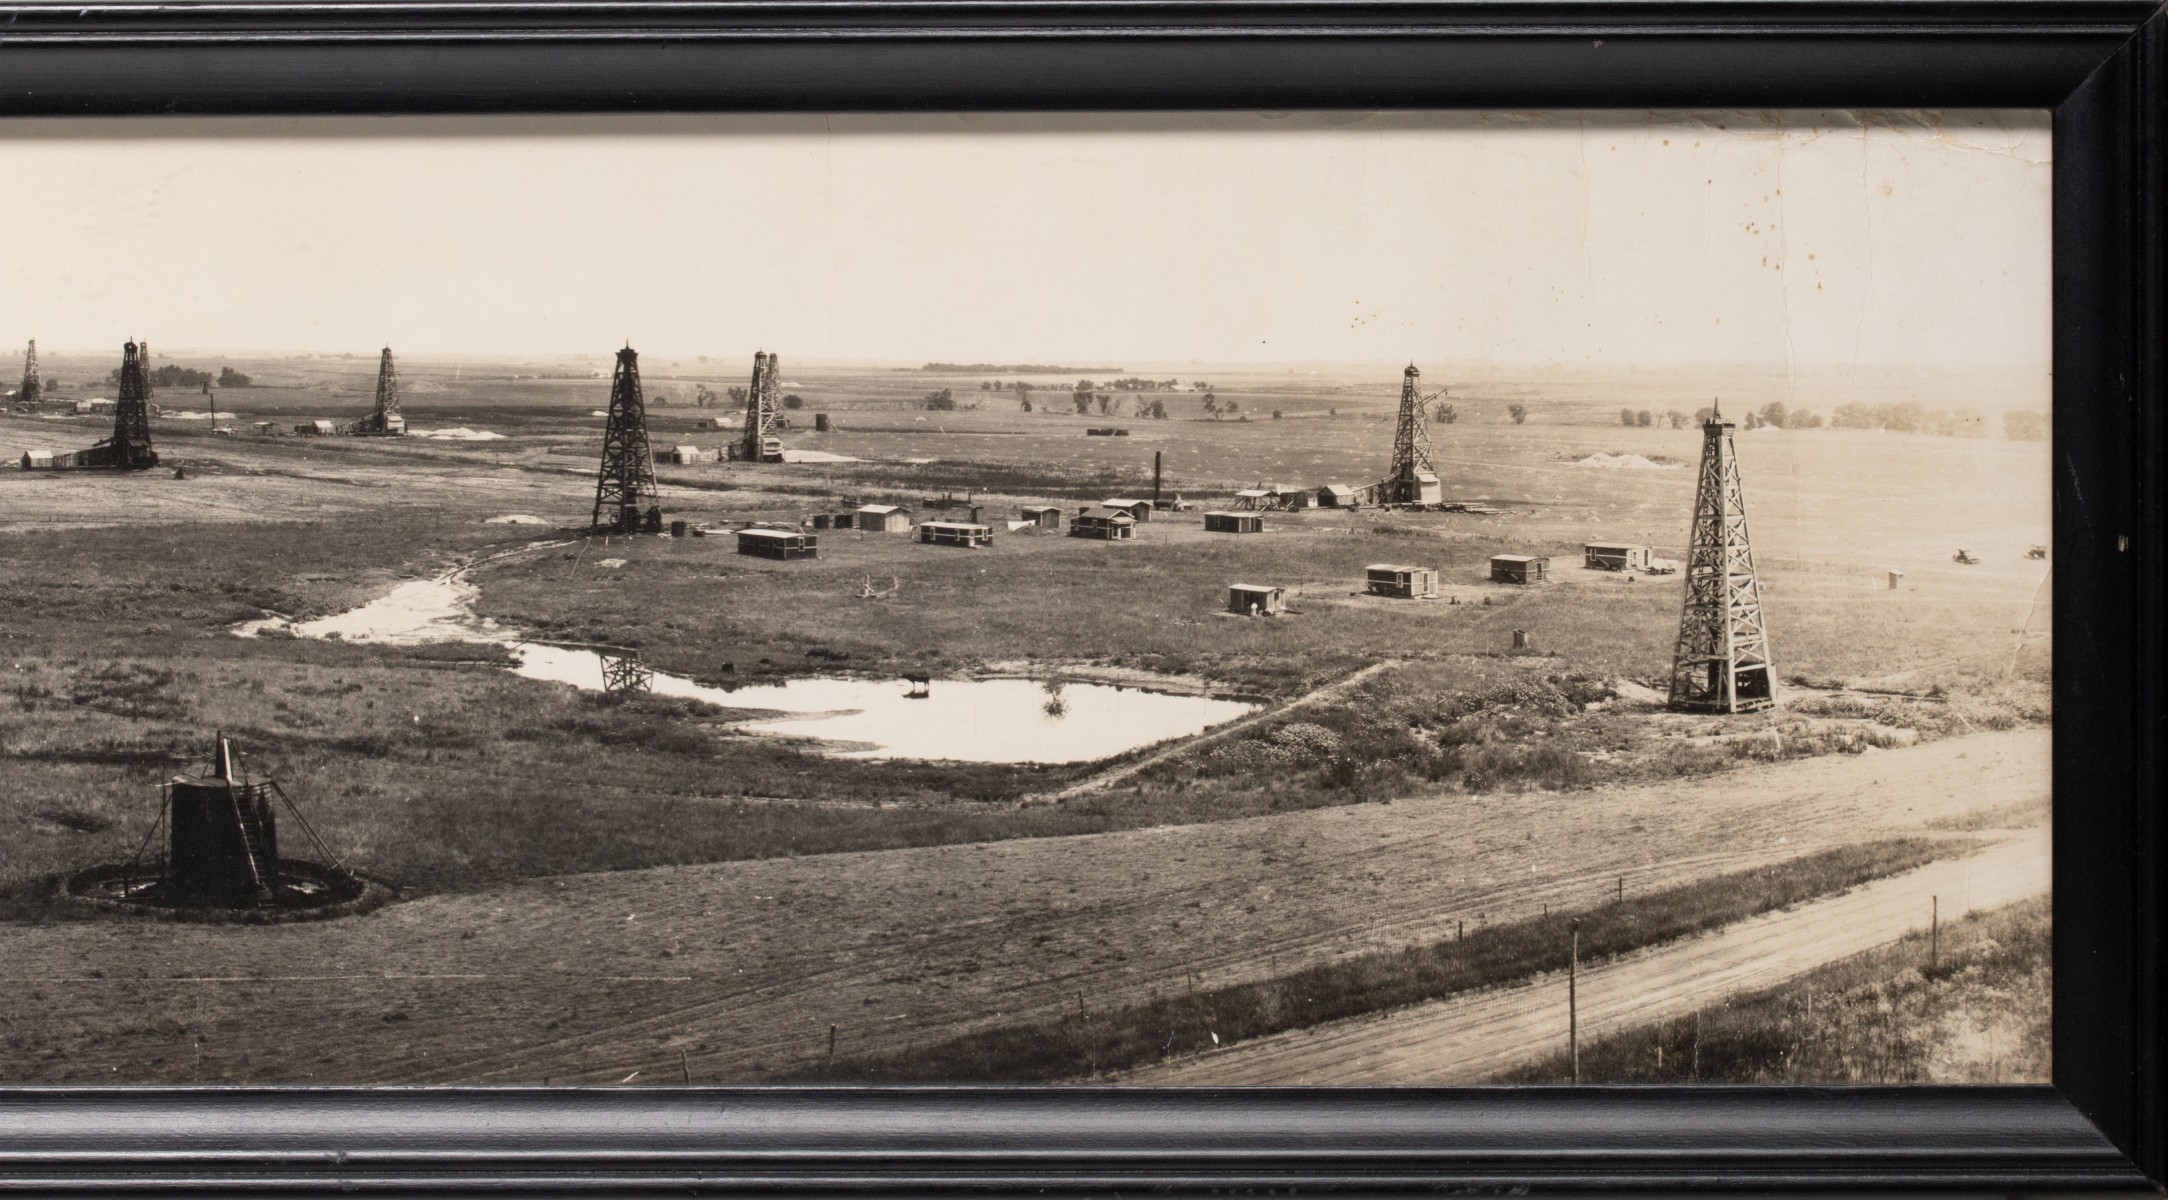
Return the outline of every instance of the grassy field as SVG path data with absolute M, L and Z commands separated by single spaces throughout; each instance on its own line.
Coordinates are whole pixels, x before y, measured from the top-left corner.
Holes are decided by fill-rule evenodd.
M 1687 1083 L 1714 1078 L 1737 1083 L 1988 1084 L 2047 1079 L 2050 1065 L 2050 904 L 2045 897 L 1955 921 L 1941 928 L 1937 950 L 1924 933 L 1822 968 L 1776 989 L 1746 994 L 1685 1020 L 1629 1031 L 1584 1045 L 1581 1058 L 1583 1081 L 1601 1083 Z M 1514 1071 L 1497 1082 L 1523 1084 L 1564 1082 L 1571 1070 L 1562 1057 Z
M 1020 1082 L 1089 1076 L 1204 1051 L 1243 1040 L 1424 1002 L 1565 968 L 1568 922 L 1579 924 L 1582 961 L 1592 963 L 1848 888 L 1973 848 L 1964 843 L 1904 839 L 1844 847 L 1750 871 L 1735 872 L 1594 908 L 1560 911 L 1543 918 L 1482 928 L 1471 936 L 1355 956 L 1275 978 L 1169 996 L 1143 1005 L 1093 1012 L 1081 1000 L 1077 1013 L 1055 1022 L 997 1028 L 888 1057 L 836 1062 L 811 1078 L 859 1082 Z
M 408 419 L 418 432 L 479 431 L 480 439 L 256 436 L 253 423 L 359 415 L 375 383 L 373 356 L 231 360 L 260 384 L 214 397 L 236 436 L 172 415 L 209 401 L 171 389 L 153 434 L 167 469 L 129 476 L 0 474 L 0 698 L 0 746 L 12 783 L 0 806 L 0 934 L 72 917 L 50 894 L 58 876 L 133 854 L 155 815 L 157 783 L 199 759 L 223 729 L 254 768 L 276 775 L 345 858 L 417 894 L 486 897 L 546 877 L 1192 827 L 1401 799 L 1485 807 L 1484 854 L 1514 854 L 1552 806 L 1724 772 L 1762 772 L 2047 721 L 2051 565 L 2023 554 L 2048 538 L 2048 457 L 2041 443 L 1823 429 L 1739 435 L 1778 668 L 1793 684 L 1778 712 L 1718 720 L 1675 717 L 1656 707 L 1678 615 L 1678 577 L 1625 580 L 1578 567 L 1583 540 L 1641 539 L 1681 554 L 1698 431 L 1619 425 L 1618 409 L 1805 403 L 1826 412 L 1840 399 L 2026 404 L 2028 381 L 1851 376 L 1777 384 L 1736 374 L 1598 379 L 1565 373 L 1425 378 L 1450 388 L 1462 418 L 1433 432 L 1447 496 L 1500 508 L 1498 514 L 1273 514 L 1261 537 L 1205 535 L 1194 513 L 1166 514 L 1120 546 L 1004 530 L 987 551 L 925 547 L 901 535 L 827 533 L 820 560 L 790 564 L 740 557 L 723 537 L 564 544 L 587 523 L 607 356 L 510 363 L 401 360 Z M 1383 471 L 1398 372 L 1124 370 L 1209 385 L 1233 415 L 1206 416 L 1199 391 L 1117 396 L 1108 413 L 1076 414 L 1060 377 L 1035 377 L 1034 412 L 973 376 L 870 367 L 785 365 L 785 387 L 836 427 L 785 439 L 824 461 L 660 467 L 668 514 L 698 521 L 790 520 L 860 501 L 970 495 L 996 521 L 1030 502 L 1073 505 L 1148 489 L 1154 451 L 1165 455 L 1168 487 L 1207 508 L 1254 483 L 1364 483 Z M 653 697 L 617 701 L 511 675 L 495 645 L 392 646 L 230 635 L 234 624 L 266 614 L 321 617 L 470 563 L 479 613 L 539 638 L 633 646 L 655 668 L 715 685 L 844 672 L 1179 677 L 1184 686 L 1284 703 L 1388 658 L 1400 665 L 1298 712 L 1264 718 L 1098 788 L 1093 765 L 1050 767 L 841 760 L 737 731 L 723 709 Z M 694 389 L 740 386 L 744 362 L 644 362 L 654 444 L 720 445 L 735 411 L 689 407 Z M 105 435 L 111 418 L 0 415 L 0 450 L 80 447 Z M 1357 596 L 1363 566 L 1379 561 L 1439 567 L 1447 598 L 1402 603 Z M 1236 580 L 1288 586 L 1293 611 L 1274 621 L 1224 615 L 1225 587 Z M 1696 864 L 1743 854 L 1740 831 L 1698 821 L 1661 854 Z M 1557 581 L 1528 589 L 1488 583 L 1485 562 L 1499 552 L 1551 554 Z M 111 363 L 55 350 L 45 370 L 85 396 Z M 1647 470 L 1580 465 L 1594 454 L 1641 455 Z M 918 398 L 945 387 L 964 407 L 928 412 Z M 1139 398 L 1164 400 L 1167 419 L 1139 415 Z M 1638 809 L 1633 830 L 1671 827 Z

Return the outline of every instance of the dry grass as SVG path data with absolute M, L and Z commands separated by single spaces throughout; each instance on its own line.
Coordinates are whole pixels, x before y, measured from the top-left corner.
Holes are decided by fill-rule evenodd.
M 1353 956 L 1278 977 L 1188 993 L 1109 1012 L 1083 1012 L 1074 1019 L 994 1029 L 885 1057 L 839 1062 L 819 1077 L 839 1080 L 893 1082 L 1034 1082 L 1116 1071 L 1268 1034 L 1411 1005 L 1566 967 L 1566 921 L 1578 918 L 1583 961 L 1592 963 L 1836 892 L 1971 849 L 1970 844 L 1902 839 L 1837 848 L 1758 870 L 1736 872 L 1578 912 L 1557 912 L 1547 919 L 1490 926 L 1454 940 Z
M 1778 988 L 1743 995 L 1689 1018 L 1623 1032 L 1585 1045 L 1580 1055 L 1585 1083 L 1891 1084 L 1965 1084 L 2045 1082 L 2050 1078 L 2051 981 L 2049 900 L 2044 897 L 1990 912 L 1972 914 L 1941 929 L 1939 960 L 1930 961 L 1929 935 L 1924 932 L 1813 971 Z M 1520 1084 L 1560 1083 L 1571 1075 L 1563 1056 L 1508 1073 L 1496 1082 Z

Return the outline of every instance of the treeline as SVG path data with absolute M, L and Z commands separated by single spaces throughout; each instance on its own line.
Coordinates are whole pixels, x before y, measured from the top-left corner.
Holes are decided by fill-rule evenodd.
M 149 383 L 156 388 L 199 388 L 214 384 L 222 388 L 251 386 L 251 377 L 228 366 L 222 367 L 215 377 L 209 372 L 182 367 L 175 364 L 167 364 L 149 371 L 147 378 Z M 120 370 L 114 367 L 105 379 L 108 385 L 117 386 L 120 381 Z
M 1848 403 L 1837 406 L 1827 422 L 1830 428 L 1919 432 L 1939 436 L 1986 437 L 1992 427 L 1984 414 L 1971 408 L 1928 409 L 1914 401 L 1875 405 Z M 1823 417 L 1809 409 L 1792 409 L 1778 401 L 1747 412 L 1740 423 L 1748 430 L 1770 427 L 1782 429 L 1807 429 L 1823 427 Z M 2033 410 L 2012 410 L 2001 416 L 2003 436 L 2016 440 L 2046 440 L 2049 428 L 2048 413 Z M 1678 410 L 1653 411 L 1621 408 L 1620 423 L 1630 427 L 1666 426 L 1679 429 L 1688 423 L 1687 415 Z M 1699 426 L 1714 417 L 1714 406 L 1697 409 L 1691 421 Z

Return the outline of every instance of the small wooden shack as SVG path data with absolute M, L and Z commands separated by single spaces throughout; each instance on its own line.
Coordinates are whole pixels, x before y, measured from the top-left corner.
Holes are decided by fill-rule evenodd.
M 1317 506 L 1324 507 L 1350 508 L 1356 505 L 1356 490 L 1347 484 L 1329 484 L 1320 488 L 1316 495 Z
M 1133 540 L 1136 521 L 1124 511 L 1103 515 L 1081 513 L 1073 519 L 1068 530 L 1069 536 L 1106 540 Z
M 911 510 L 896 505 L 868 504 L 857 508 L 853 514 L 855 526 L 859 531 L 882 532 L 908 532 L 912 524 Z
M 1372 595 L 1399 598 L 1435 599 L 1439 594 L 1437 569 L 1431 568 L 1384 564 L 1376 564 L 1366 567 L 1366 591 Z
M 1229 586 L 1227 606 L 1229 612 L 1245 615 L 1277 615 L 1285 610 L 1285 591 L 1283 587 L 1237 583 Z
M 991 547 L 993 538 L 991 526 L 979 523 L 955 521 L 929 521 L 919 525 L 919 540 L 926 544 L 979 548 Z
M 1652 547 L 1644 544 L 1610 543 L 1589 543 L 1584 545 L 1584 564 L 1585 568 L 1615 571 L 1641 571 L 1649 568 L 1653 560 Z
M 1114 512 L 1124 513 L 1130 516 L 1134 521 L 1141 522 L 1149 520 L 1154 507 L 1150 501 L 1117 497 L 1107 499 L 1102 502 L 1102 507 Z
M 310 436 L 336 436 L 339 432 L 336 422 L 325 419 L 318 419 L 294 425 L 294 431 L 297 435 Z
M 1025 506 L 1020 511 L 1020 520 L 1046 529 L 1060 529 L 1062 509 L 1054 506 Z
M 1417 472 L 1414 476 L 1412 494 L 1408 502 L 1423 504 L 1433 504 L 1442 503 L 1442 488 L 1437 475 L 1429 472 Z
M 693 445 L 676 445 L 666 451 L 663 457 L 666 462 L 676 465 L 691 465 L 707 461 L 714 461 L 712 453 L 703 451 Z
M 1542 582 L 1548 579 L 1549 558 L 1540 556 L 1512 555 L 1495 555 L 1490 558 L 1490 577 L 1492 581 L 1516 584 L 1526 584 Z
M 737 531 L 737 553 L 780 560 L 810 559 L 818 557 L 818 536 L 803 531 L 760 528 L 748 528 Z
M 1242 533 L 1261 533 L 1264 528 L 1263 515 L 1253 512 L 1212 511 L 1204 514 L 1204 529 L 1209 532 Z

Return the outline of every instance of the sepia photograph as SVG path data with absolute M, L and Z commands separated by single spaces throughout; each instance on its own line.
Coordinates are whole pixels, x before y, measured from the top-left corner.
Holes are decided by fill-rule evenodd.
M 0 119 L 0 388 L 0 1084 L 1043 1084 L 1140 1086 L 1573 1084 L 2041 1084 L 2051 1074 L 2051 129 L 2045 110 L 65 118 Z

